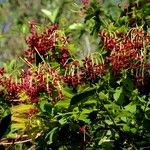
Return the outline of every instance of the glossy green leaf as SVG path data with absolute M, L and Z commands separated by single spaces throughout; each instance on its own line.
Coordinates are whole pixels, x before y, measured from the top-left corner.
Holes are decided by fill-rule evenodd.
M 58 106 L 64 108 L 68 108 L 70 104 L 70 99 L 68 98 L 66 98 L 62 100 L 58 102 L 57 102 L 55 106 Z
M 96 88 L 92 88 L 90 89 L 85 91 L 81 93 L 77 94 L 76 95 L 72 97 L 70 104 L 70 106 L 72 106 L 80 103 L 84 101 L 87 101 L 89 97 L 89 96 L 93 96 L 95 94 L 96 90 Z
M 131 113 L 135 113 L 136 111 L 136 104 L 131 103 L 129 104 L 126 106 L 125 105 L 125 110 L 131 112 Z

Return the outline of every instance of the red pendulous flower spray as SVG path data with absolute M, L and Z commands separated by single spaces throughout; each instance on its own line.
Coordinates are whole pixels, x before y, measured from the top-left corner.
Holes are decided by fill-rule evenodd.
M 106 61 L 109 62 L 113 69 L 114 73 L 118 73 L 123 69 L 134 69 L 140 67 L 144 62 L 144 56 L 142 47 L 146 47 L 149 43 L 150 41 L 148 37 L 144 32 L 137 29 L 132 29 L 131 31 L 125 34 L 120 35 L 119 33 L 109 34 L 105 32 L 102 32 L 99 34 L 106 49 L 107 51 L 108 49 L 109 54 L 106 58 Z
M 43 28 L 36 25 L 38 24 L 34 21 L 31 21 L 29 22 L 30 26 L 30 32 L 31 34 L 26 38 L 26 42 L 28 46 L 28 48 L 24 50 L 25 60 L 26 60 L 31 63 L 37 62 L 35 63 L 38 64 L 42 62 L 41 56 L 45 61 L 47 57 L 48 58 L 52 61 L 54 60 L 57 61 L 63 66 L 67 60 L 69 56 L 70 56 L 67 48 L 65 47 L 68 43 L 68 37 L 67 37 L 58 30 L 58 25 L 56 24 L 54 24 L 50 26 L 43 29 Z
M 99 34 L 107 52 L 107 55 L 105 61 L 110 66 L 112 67 L 112 70 L 115 76 L 120 74 L 122 70 L 126 69 L 132 72 L 134 75 L 136 82 L 137 86 L 138 86 L 146 83 L 144 83 L 147 77 L 148 76 L 145 75 L 150 73 L 149 65 L 149 59 L 148 50 L 150 43 L 150 36 L 147 34 L 141 29 L 137 28 L 133 28 L 127 33 L 113 33 L 102 32 Z

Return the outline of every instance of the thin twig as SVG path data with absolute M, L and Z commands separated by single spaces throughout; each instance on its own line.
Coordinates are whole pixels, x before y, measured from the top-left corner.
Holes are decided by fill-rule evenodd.
M 10 142 L 0 142 L 1 145 L 9 145 L 16 144 L 20 144 L 32 141 L 32 139 L 29 139 L 21 141 L 12 142 L 14 141 Z

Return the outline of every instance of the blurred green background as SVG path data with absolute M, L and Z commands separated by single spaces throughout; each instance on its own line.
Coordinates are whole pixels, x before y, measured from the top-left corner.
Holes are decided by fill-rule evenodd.
M 56 22 L 60 23 L 61 28 L 64 28 L 73 23 L 75 23 L 81 19 L 81 21 L 83 21 L 81 16 L 80 18 L 79 13 L 81 2 L 81 0 L 0 0 L 0 63 L 9 60 L 19 57 L 22 53 L 22 51 L 26 46 L 25 42 L 25 38 L 28 33 L 28 26 L 27 22 L 31 19 L 35 19 L 38 23 L 46 24 L 50 23 L 50 19 L 42 12 L 42 9 L 48 10 L 52 12 L 53 12 L 53 17 L 57 12 L 57 17 Z M 107 0 L 107 3 L 113 3 L 117 4 L 122 0 Z M 98 1 L 104 2 L 104 0 L 100 0 Z
M 76 1 L 70 0 L 0 0 L 0 62 L 2 62 L 16 58 L 22 55 L 22 50 L 26 47 L 25 40 L 26 35 L 27 37 L 28 31 L 28 23 L 27 23 L 30 19 L 34 19 L 40 24 L 48 24 L 50 23 L 50 19 L 44 14 L 42 10 L 48 10 L 52 12 L 53 12 L 52 16 L 56 15 L 53 13 L 57 13 L 58 18 L 61 14 L 61 18 L 57 19 L 56 22 L 60 21 L 62 29 L 65 25 L 66 26 L 72 22 L 72 23 L 77 19 L 75 18 L 80 16 L 74 14 L 72 18 L 72 13 L 75 13 L 75 11 L 70 9 L 75 9 L 76 5 L 73 3 L 81 4 L 80 0 L 74 0 Z
M 90 33 L 86 33 L 86 37 L 85 37 L 79 41 L 79 38 L 75 36 L 78 35 L 79 30 L 86 29 L 82 25 L 85 16 L 82 13 L 81 8 L 83 7 L 82 0 L 0 0 L 0 66 L 2 62 L 9 61 L 13 59 L 17 58 L 22 55 L 22 51 L 26 48 L 25 37 L 29 34 L 28 27 L 28 22 L 30 19 L 34 19 L 40 24 L 44 24 L 46 25 L 54 23 L 59 23 L 60 28 L 66 30 L 69 26 L 71 30 L 76 28 L 80 29 L 70 33 L 74 35 L 72 37 L 76 39 L 72 41 L 78 48 L 78 44 L 80 41 L 80 47 L 84 46 L 83 42 L 87 41 L 87 37 L 90 42 L 91 40 L 89 34 Z M 136 1 L 132 0 L 91 0 L 94 1 L 99 1 L 104 7 L 105 14 L 115 17 L 111 19 L 117 20 L 115 19 L 120 16 L 121 12 L 125 7 L 128 7 L 129 1 Z M 148 9 L 150 5 L 146 5 L 144 9 L 134 13 L 140 19 L 147 15 L 147 18 L 149 13 L 149 9 Z M 90 26 L 92 26 L 93 20 L 89 19 L 91 20 L 86 22 L 86 26 L 88 26 L 88 30 L 90 30 Z M 145 0 L 140 0 L 144 4 L 149 2 Z M 120 6 L 119 8 L 113 6 Z M 148 19 L 150 22 L 150 17 Z M 120 26 L 120 24 L 117 25 Z M 104 20 L 106 19 L 101 19 Z

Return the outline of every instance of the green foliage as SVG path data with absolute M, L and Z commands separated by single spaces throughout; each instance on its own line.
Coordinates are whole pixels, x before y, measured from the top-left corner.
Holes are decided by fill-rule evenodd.
M 96 88 L 91 88 L 93 89 L 89 89 L 81 93 L 74 95 L 71 100 L 70 105 L 73 105 L 74 106 L 79 103 L 83 103 L 81 102 L 85 100 L 86 101 L 88 97 L 94 95 L 94 94 L 96 90 Z
M 52 23 L 56 23 L 55 22 L 58 12 L 59 9 L 57 8 L 52 12 L 45 9 L 40 10 L 49 18 Z

